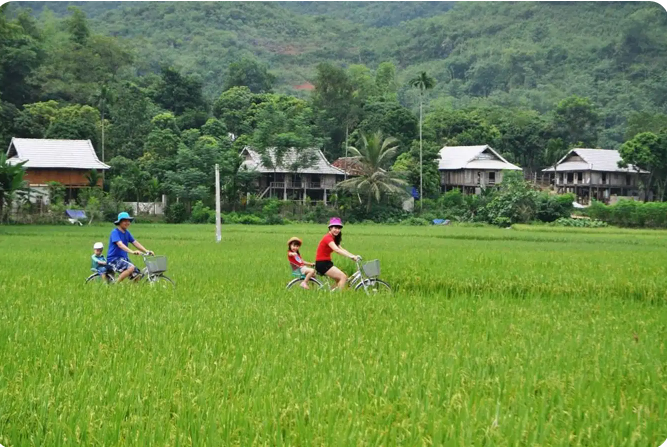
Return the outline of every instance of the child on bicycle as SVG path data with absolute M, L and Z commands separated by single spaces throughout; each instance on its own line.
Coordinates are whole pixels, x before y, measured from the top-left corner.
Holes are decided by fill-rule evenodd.
M 299 250 L 302 244 L 301 238 L 293 237 L 288 240 L 288 259 L 293 272 L 293 274 L 298 273 L 305 275 L 304 279 L 301 283 L 300 286 L 305 289 L 309 289 L 308 283 L 315 273 L 315 269 L 307 267 L 313 267 L 315 263 L 304 261 L 301 257 Z
M 93 255 L 91 257 L 91 270 L 99 273 L 102 280 L 106 280 L 106 276 L 110 269 L 104 256 L 102 253 L 104 246 L 102 242 L 96 242 L 93 247 L 94 251 Z

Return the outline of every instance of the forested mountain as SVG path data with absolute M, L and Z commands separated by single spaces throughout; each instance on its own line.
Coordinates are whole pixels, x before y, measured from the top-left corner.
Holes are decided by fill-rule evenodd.
M 185 73 L 198 75 L 203 80 L 205 96 L 214 99 L 220 92 L 229 63 L 250 55 L 266 63 L 277 76 L 276 90 L 304 96 L 295 87 L 313 81 L 316 63 L 326 61 L 341 65 L 364 64 L 374 69 L 381 61 L 393 61 L 397 67 L 400 100 L 411 108 L 417 99 L 404 84 L 421 69 L 429 72 L 439 82 L 428 98 L 434 104 L 459 108 L 487 104 L 530 108 L 543 112 L 550 111 L 559 100 L 574 94 L 590 98 L 601 110 L 605 128 L 602 142 L 607 145 L 620 142 L 628 114 L 634 111 L 664 112 L 667 90 L 663 75 L 667 70 L 667 14 L 658 4 L 645 2 L 517 2 L 458 2 L 274 2 L 218 2 L 141 3 L 125 2 L 69 2 L 80 7 L 89 17 L 96 32 L 122 38 L 137 54 L 135 66 L 139 74 L 157 72 L 162 64 L 174 65 Z M 13 3 L 13 8 L 28 7 L 42 14 L 46 8 L 59 15 L 67 13 L 67 2 Z
M 127 177 L 120 174 L 135 162 L 133 182 L 153 177 L 161 183 L 160 190 L 185 200 L 209 197 L 196 186 L 209 177 L 216 162 L 225 164 L 237 200 L 241 184 L 250 185 L 238 171 L 238 149 L 249 143 L 259 148 L 319 146 L 331 160 L 342 155 L 347 134 L 353 145 L 361 133 L 380 131 L 399 140 L 395 169 L 408 173 L 408 182 L 419 184 L 419 100 L 424 100 L 424 193 L 436 196 L 439 190 L 437 169 L 432 161 L 441 145 L 491 144 L 507 158 L 531 171 L 549 165 L 569 148 L 577 146 L 617 148 L 643 131 L 658 134 L 667 127 L 667 14 L 658 4 L 645 2 L 486 2 L 271 2 L 17 2 L 0 8 L 0 138 L 5 145 L 11 137 L 91 138 L 98 149 L 105 141 L 106 160 L 117 157 L 112 177 L 121 196 L 132 188 Z M 658 140 L 644 136 L 639 147 Z M 239 138 L 228 142 L 228 131 Z M 420 91 L 415 85 L 434 87 Z

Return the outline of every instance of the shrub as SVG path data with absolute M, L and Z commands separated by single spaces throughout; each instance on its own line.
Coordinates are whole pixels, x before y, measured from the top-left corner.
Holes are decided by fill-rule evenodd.
M 257 216 L 253 215 L 241 215 L 236 219 L 237 223 L 247 225 L 262 225 L 267 224 L 265 220 Z
M 202 201 L 197 201 L 192 209 L 190 220 L 193 223 L 206 223 L 210 222 L 211 218 L 215 219 L 215 212 L 208 207 L 204 206 Z
M 167 206 L 165 210 L 165 221 L 168 223 L 182 223 L 186 221 L 188 217 L 186 208 L 184 204 L 179 202 L 175 202 Z
M 417 226 L 425 226 L 429 225 L 429 221 L 423 218 L 417 217 L 411 217 L 407 219 L 404 219 L 401 223 L 402 225 Z
M 571 215 L 575 198 L 573 194 L 554 195 L 545 192 L 537 195 L 536 200 L 536 212 L 535 217 L 542 222 L 552 222 L 560 218 L 566 218 Z
M 606 227 L 609 225 L 607 223 L 599 220 L 589 219 L 559 218 L 551 224 L 557 226 L 571 227 L 588 228 L 593 228 Z
M 644 203 L 631 200 L 620 200 L 617 204 L 610 206 L 604 204 L 596 201 L 586 210 L 586 214 L 591 218 L 604 221 L 610 224 L 625 227 L 667 228 L 667 202 L 650 202 Z

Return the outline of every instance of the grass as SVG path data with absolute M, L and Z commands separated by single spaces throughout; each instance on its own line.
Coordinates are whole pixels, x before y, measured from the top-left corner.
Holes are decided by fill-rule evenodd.
M 667 233 L 607 229 L 554 231 L 548 228 L 517 227 L 513 230 L 450 227 L 346 226 L 343 245 L 354 253 L 382 260 L 383 277 L 397 288 L 395 295 L 370 298 L 352 292 L 334 295 L 284 292 L 289 277 L 284 244 L 293 234 L 304 238 L 303 256 L 311 261 L 323 227 L 311 225 L 264 227 L 224 226 L 222 244 L 215 244 L 212 226 L 134 225 L 131 231 L 145 246 L 169 257 L 169 273 L 179 285 L 173 294 L 125 283 L 116 287 L 84 286 L 93 241 L 107 241 L 110 227 L 0 227 L 0 429 L 0 444 L 6 446 L 45 445 L 307 445 L 586 446 L 659 446 L 667 437 L 667 353 L 665 349 L 667 310 Z M 349 272 L 352 263 L 338 261 Z

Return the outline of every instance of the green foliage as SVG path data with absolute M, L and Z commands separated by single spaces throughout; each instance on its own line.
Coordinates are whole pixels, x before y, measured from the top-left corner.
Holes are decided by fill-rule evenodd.
M 651 202 L 645 203 L 629 200 L 620 200 L 617 204 L 609 206 L 599 202 L 594 202 L 586 211 L 591 218 L 603 221 L 611 225 L 623 227 L 646 228 L 667 228 L 667 202 Z
M 190 222 L 200 224 L 205 223 L 209 223 L 210 221 L 215 219 L 215 211 L 205 206 L 201 201 L 197 201 L 192 209 L 190 218 Z
M 578 219 L 562 217 L 554 221 L 551 225 L 558 226 L 566 227 L 583 228 L 601 228 L 609 226 L 607 223 L 599 220 L 583 219 Z
M 576 199 L 574 194 L 567 193 L 569 194 L 555 195 L 544 192 L 536 195 L 536 209 L 535 218 L 543 222 L 552 222 L 560 219 L 567 218 L 572 214 L 573 208 L 573 203 Z
M 599 117 L 594 105 L 589 98 L 582 98 L 577 96 L 573 96 L 562 100 L 558 103 L 554 111 L 555 123 L 562 139 L 568 144 L 577 144 L 586 147 L 595 147 L 598 137 L 598 125 Z
M 646 193 L 654 184 L 657 188 L 658 198 L 661 202 L 664 197 L 665 190 L 667 186 L 667 131 L 663 131 L 659 135 L 649 132 L 645 132 L 637 134 L 633 138 L 622 145 L 619 151 L 622 160 L 619 164 L 623 167 L 627 167 L 627 165 L 633 165 L 650 173 L 646 175 L 645 186 Z
M 228 68 L 223 87 L 223 92 L 231 88 L 245 86 L 253 93 L 271 93 L 276 77 L 268 71 L 268 67 L 254 59 L 242 58 L 240 61 L 232 62 Z
M 27 161 L 15 164 L 7 163 L 7 157 L 4 153 L 0 153 L 0 222 L 6 221 L 6 213 L 11 207 L 12 201 L 18 193 L 25 191 L 27 185 L 24 180 L 25 170 L 23 166 Z
M 503 181 L 498 192 L 495 194 L 481 212 L 487 222 L 499 226 L 508 226 L 517 223 L 527 223 L 531 221 L 535 218 L 537 193 L 528 182 L 525 181 L 521 172 L 513 171 L 504 171 L 503 176 Z
M 183 115 L 187 110 L 194 111 L 201 110 L 205 112 L 208 106 L 203 96 L 202 89 L 202 82 L 197 76 L 191 75 L 183 75 L 173 67 L 163 66 L 159 80 L 152 88 L 152 99 L 159 105 L 165 109 L 170 111 L 177 115 Z
M 418 217 L 411 217 L 402 221 L 401 222 L 402 225 L 415 226 L 426 226 L 430 224 L 426 219 Z
M 392 172 L 387 171 L 389 165 L 398 150 L 397 141 L 393 136 L 384 138 L 381 130 L 373 134 L 368 136 L 362 133 L 359 140 L 359 148 L 349 147 L 351 154 L 360 162 L 363 171 L 359 176 L 348 179 L 338 184 L 337 188 L 355 193 L 366 197 L 366 211 L 370 212 L 373 198 L 378 204 L 383 195 L 408 196 L 404 188 L 406 182 L 399 178 Z
M 188 219 L 188 215 L 187 210 L 184 204 L 180 202 L 175 202 L 168 205 L 165 210 L 165 221 L 168 223 L 183 223 Z

